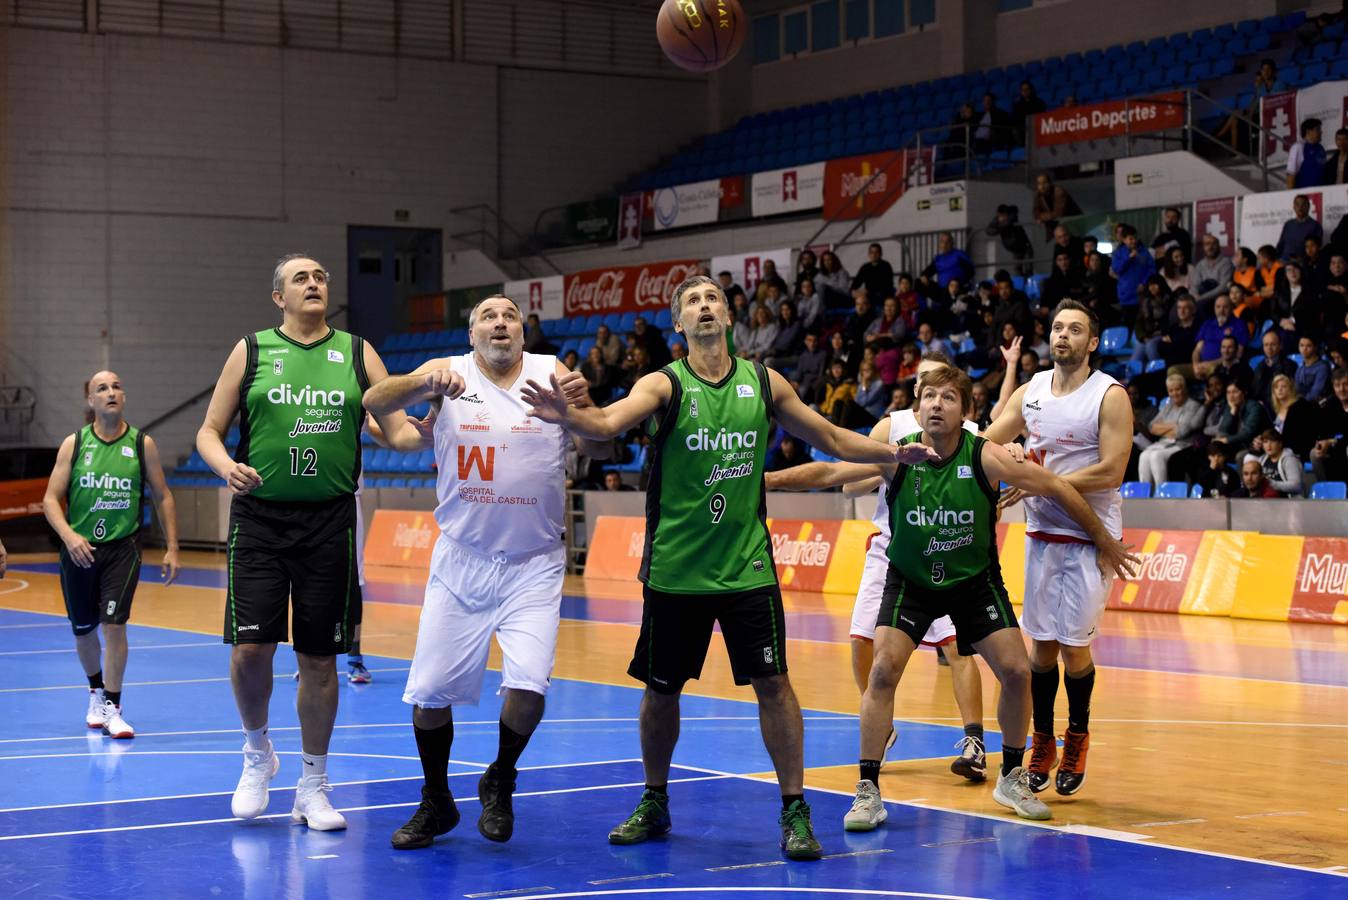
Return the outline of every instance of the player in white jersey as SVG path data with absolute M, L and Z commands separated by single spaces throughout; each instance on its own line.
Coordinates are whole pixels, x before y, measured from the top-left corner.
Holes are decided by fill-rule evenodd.
M 1069 723 L 1054 788 L 1062 795 L 1074 794 L 1083 785 L 1089 738 L 1089 711 L 1095 673 L 1090 647 L 1112 585 L 1113 575 L 1099 566 L 1096 549 L 1058 503 L 1042 497 L 1025 497 L 1027 531 L 1025 593 L 1021 629 L 1033 639 L 1031 684 L 1034 728 L 1029 772 L 1033 790 L 1043 791 L 1058 760 L 1053 718 L 1058 682 L 1058 656 L 1063 658 Z M 1119 491 L 1129 459 L 1133 430 L 1132 408 L 1126 391 L 1112 377 L 1090 367 L 1090 356 L 1099 345 L 1100 322 L 1089 308 L 1069 299 L 1054 311 L 1050 336 L 1053 371 L 1039 373 L 1017 390 L 1006 410 L 992 424 L 984 436 L 1000 443 L 1026 433 L 1026 455 L 1077 488 L 1115 539 L 1122 536 L 1122 505 Z M 1004 503 L 1014 502 L 1022 495 L 1015 491 L 1004 496 Z
M 419 810 L 391 837 L 395 849 L 425 848 L 456 825 L 460 817 L 448 788 L 447 769 L 453 736 L 452 706 L 478 703 L 493 633 L 503 654 L 498 756 L 479 781 L 479 832 L 492 841 L 508 841 L 514 826 L 512 799 L 520 756 L 542 716 L 555 653 L 564 573 L 564 456 L 569 440 L 561 428 L 529 417 L 518 392 L 526 380 L 546 381 L 556 374 L 570 400 L 587 402 L 584 378 L 568 372 L 554 357 L 523 352 L 523 322 L 517 303 L 497 295 L 478 302 L 468 317 L 473 352 L 459 357 L 431 360 L 409 375 L 383 381 L 364 395 L 365 408 L 376 414 L 411 406 L 425 399 L 446 398 L 432 424 L 410 420 L 388 443 L 406 451 L 432 442 L 438 467 L 436 520 L 441 532 L 435 545 L 414 655 L 403 699 L 413 706 L 414 732 L 425 779 Z M 584 449 L 591 457 L 606 457 L 604 445 Z
M 859 473 L 870 468 L 847 463 L 811 463 L 766 473 L 765 480 L 768 490 L 800 491 L 841 486 L 847 496 L 860 496 L 879 490 L 873 522 L 878 531 L 869 541 L 850 623 L 852 670 L 860 694 L 865 694 L 873 661 L 873 643 L 889 561 L 887 555 L 890 538 L 889 510 L 886 501 L 886 488 L 883 479 L 868 475 L 858 478 Z M 951 669 L 952 687 L 966 735 L 957 744 L 960 753 L 951 764 L 951 771 L 977 783 L 986 777 L 981 676 L 970 648 L 957 646 L 955 628 L 948 615 L 934 620 L 921 644 L 943 649 Z M 922 430 L 912 409 L 894 411 L 879 420 L 869 434 L 874 440 L 893 443 Z M 991 414 L 995 417 L 1009 401 L 1015 387 L 1020 342 L 1018 338 L 1002 352 L 1007 361 L 1006 374 L 999 399 Z M 951 364 L 943 353 L 925 354 L 917 369 L 917 384 L 927 372 Z M 978 425 L 966 418 L 962 428 L 976 434 Z M 890 750 L 898 735 L 892 728 L 885 749 Z

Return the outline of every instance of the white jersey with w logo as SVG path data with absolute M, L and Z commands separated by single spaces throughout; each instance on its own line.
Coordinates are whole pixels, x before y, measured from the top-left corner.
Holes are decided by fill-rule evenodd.
M 528 417 L 519 393 L 527 379 L 546 385 L 557 368 L 553 356 L 525 353 L 521 376 L 508 389 L 499 388 L 482 373 L 471 353 L 450 359 L 451 368 L 463 376 L 466 386 L 461 398 L 443 403 L 434 425 L 434 451 L 438 470 L 436 520 L 443 534 L 454 543 L 486 556 L 501 554 L 514 558 L 550 549 L 560 544 L 564 527 L 565 478 L 564 459 L 567 438 L 562 428 Z

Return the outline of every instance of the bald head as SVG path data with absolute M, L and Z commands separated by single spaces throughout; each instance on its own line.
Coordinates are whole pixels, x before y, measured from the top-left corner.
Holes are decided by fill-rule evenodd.
M 93 374 L 86 384 L 86 397 L 89 408 L 96 416 L 111 419 L 120 418 L 125 401 L 125 395 L 120 378 L 114 371 L 102 370 Z

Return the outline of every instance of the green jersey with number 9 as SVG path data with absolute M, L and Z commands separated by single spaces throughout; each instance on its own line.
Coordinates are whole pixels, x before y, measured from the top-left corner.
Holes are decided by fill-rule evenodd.
M 661 369 L 673 388 L 668 406 L 653 421 L 653 461 L 648 484 L 646 536 L 640 578 L 652 588 L 666 593 L 701 594 L 739 592 L 777 583 L 766 519 L 764 475 L 767 446 L 772 433 L 772 396 L 766 368 L 732 356 L 732 368 L 723 380 L 712 384 L 694 373 L 685 358 Z
M 76 434 L 67 494 L 68 522 L 75 532 L 93 544 L 108 543 L 137 534 L 141 526 L 143 483 L 143 433 L 128 425 L 121 436 L 111 441 L 105 441 L 97 435 L 92 425 L 86 425 Z
M 360 433 L 365 418 L 360 400 L 369 383 L 364 368 L 363 339 L 332 328 L 325 337 L 308 345 L 297 343 L 275 328 L 246 336 L 247 361 L 240 391 L 240 442 L 234 459 L 256 469 L 263 482 L 250 495 L 268 501 L 320 502 L 355 492 L 361 464 Z

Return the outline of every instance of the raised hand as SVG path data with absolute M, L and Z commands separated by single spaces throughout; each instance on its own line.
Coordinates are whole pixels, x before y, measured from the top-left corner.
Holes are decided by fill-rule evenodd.
M 557 377 L 554 373 L 550 378 L 550 387 L 545 387 L 530 379 L 526 380 L 526 386 L 521 389 L 521 399 L 529 406 L 528 415 L 551 424 L 561 424 L 566 422 L 568 403 Z
M 921 443 L 908 443 L 896 446 L 894 451 L 895 461 L 902 464 L 910 465 L 927 461 L 938 461 L 940 457 L 936 450 L 929 446 Z
M 442 368 L 427 372 L 424 378 L 424 388 L 434 396 L 444 397 L 452 401 L 462 395 L 465 389 L 465 383 L 461 375 L 448 368 Z
M 591 405 L 588 388 L 588 383 L 583 374 L 578 371 L 568 371 L 558 379 L 554 374 L 554 379 L 560 387 L 561 392 L 569 405 L 583 407 Z
M 1008 368 L 1014 370 L 1019 363 L 1022 338 L 1019 335 L 1012 340 L 1010 346 L 1002 346 L 1000 350 Z

